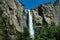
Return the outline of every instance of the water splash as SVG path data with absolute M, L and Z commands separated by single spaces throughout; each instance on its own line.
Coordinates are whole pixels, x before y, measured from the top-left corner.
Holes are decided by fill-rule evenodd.
M 34 40 L 34 32 L 33 25 L 33 21 L 32 12 L 31 14 L 30 10 L 28 10 L 29 14 L 29 30 L 30 36 L 32 39 L 33 40 Z

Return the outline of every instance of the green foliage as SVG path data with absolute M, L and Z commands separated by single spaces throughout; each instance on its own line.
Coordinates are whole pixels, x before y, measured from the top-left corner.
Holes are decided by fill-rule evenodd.
M 57 40 L 57 38 L 59 35 L 60 37 L 59 33 L 60 35 L 59 30 L 60 32 L 60 26 L 53 26 L 49 27 L 46 27 L 42 28 L 40 35 L 36 35 L 35 38 L 35 40 Z M 59 38 L 58 40 L 60 40 Z M 57 37 L 56 37 L 56 36 L 57 36 Z
M 39 30 L 41 31 L 39 35 L 35 35 L 35 39 L 33 40 L 60 40 L 60 39 L 58 39 L 60 35 L 60 31 L 59 33 L 60 29 L 60 26 L 53 26 L 49 27 L 43 27 Z M 22 34 L 18 33 L 16 34 L 20 34 L 18 36 L 18 40 L 21 40 L 21 39 L 25 40 L 32 40 L 29 36 L 29 34 L 27 35 Z M 20 39 L 19 39 L 19 38 L 20 38 Z

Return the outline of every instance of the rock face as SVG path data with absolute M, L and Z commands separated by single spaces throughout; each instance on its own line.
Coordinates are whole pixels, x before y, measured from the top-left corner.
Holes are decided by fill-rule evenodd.
M 15 34 L 16 34 L 16 31 L 23 32 L 23 19 L 22 18 L 23 18 L 23 10 L 24 10 L 23 7 L 17 0 L 0 0 L 0 34 L 1 34 L 0 36 L 0 40 L 5 40 L 5 39 L 7 40 L 8 39 L 8 40 L 16 40 L 16 37 Z M 5 38 L 6 34 L 9 37 Z M 1 36 L 1 35 L 4 35 L 4 36 Z M 2 34 L 3 32 L 4 34 Z M 5 34 L 5 35 L 4 34 Z
M 29 28 L 28 23 L 28 19 L 29 21 L 28 16 L 28 12 L 21 3 L 18 2 L 18 0 L 0 0 L 0 40 L 18 40 L 22 38 L 22 40 L 24 40 L 22 36 L 22 34 L 28 32 L 28 26 Z M 39 29 L 39 27 L 50 26 L 55 25 L 59 25 L 60 23 L 60 0 L 56 0 L 58 1 L 54 4 L 50 3 L 49 4 L 45 4 L 33 10 L 31 10 L 31 12 L 33 15 L 33 22 L 35 30 L 35 31 L 39 31 L 36 33 L 40 32 Z
M 55 25 L 59 25 L 60 24 L 60 18 L 59 17 L 60 16 L 60 11 L 59 11 L 60 10 L 59 7 L 60 7 L 59 1 L 58 4 L 57 3 L 56 4 L 52 4 L 52 3 L 51 4 L 47 4 L 47 5 L 42 5 L 42 9 L 43 9 L 43 15 L 44 15 L 44 18 L 48 25 L 53 25 L 54 23 Z M 57 4 L 57 5 L 56 4 Z M 58 5 L 58 6 L 57 6 Z

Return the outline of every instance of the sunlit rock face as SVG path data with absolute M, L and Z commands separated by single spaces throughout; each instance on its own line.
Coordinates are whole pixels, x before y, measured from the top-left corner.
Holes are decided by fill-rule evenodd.
M 60 23 L 60 17 L 59 19 L 60 16 L 59 11 L 60 13 L 59 9 L 60 10 L 59 6 L 60 8 L 60 1 L 58 0 L 57 1 L 55 4 L 50 3 L 52 4 L 42 5 L 42 7 L 44 18 L 48 25 L 52 25 L 50 24 L 54 25 L 52 24 L 59 25 Z M 58 3 L 58 1 L 59 1 L 59 2 Z
M 24 10 L 23 7 L 17 0 L 0 0 L 0 33 L 2 34 L 0 35 L 0 40 L 16 40 L 17 36 L 16 34 L 18 33 L 16 31 L 21 32 L 22 33 L 23 32 L 23 10 Z M 2 37 L 1 35 L 3 35 Z M 19 35 L 19 34 L 18 35 Z M 6 36 L 6 37 L 5 36 Z M 7 37 L 7 38 L 6 38 Z
M 28 29 L 29 31 L 28 27 L 29 29 L 28 23 L 29 25 L 28 20 L 29 20 L 28 15 L 28 11 L 26 11 L 25 7 L 20 3 L 16 0 L 0 0 L 0 40 L 19 40 L 23 39 L 21 40 L 26 40 L 29 35 Z M 40 28 L 41 29 L 43 27 L 45 27 L 55 25 L 59 25 L 60 23 L 60 0 L 57 0 L 57 2 L 53 4 L 52 3 L 46 4 L 44 4 L 33 10 L 31 10 L 31 11 L 33 18 L 33 25 L 35 32 L 34 30 L 35 34 L 40 34 L 41 32 Z M 24 36 L 24 37 L 23 38 L 23 36 Z M 24 39 L 24 38 L 25 38 L 26 39 Z

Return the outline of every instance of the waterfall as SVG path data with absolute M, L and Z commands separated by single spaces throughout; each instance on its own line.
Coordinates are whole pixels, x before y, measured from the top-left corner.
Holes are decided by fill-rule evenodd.
M 28 10 L 29 16 L 29 30 L 30 36 L 32 39 L 33 40 L 34 40 L 34 32 L 33 25 L 33 21 L 32 12 L 31 14 L 30 10 Z

